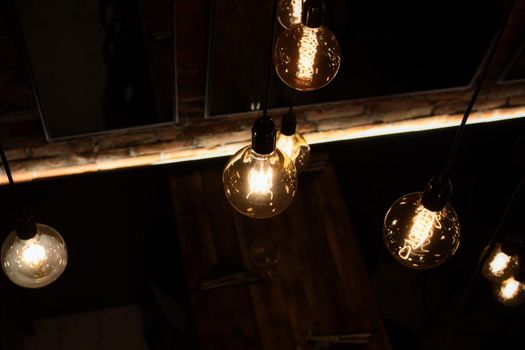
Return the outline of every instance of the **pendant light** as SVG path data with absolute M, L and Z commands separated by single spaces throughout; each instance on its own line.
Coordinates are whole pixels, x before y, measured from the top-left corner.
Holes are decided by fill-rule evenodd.
M 451 183 L 447 178 L 438 176 L 431 179 L 424 192 L 417 192 L 406 195 L 397 200 L 389 209 L 384 220 L 384 241 L 389 251 L 396 260 L 405 266 L 418 269 L 425 269 L 434 267 L 443 263 L 455 253 L 460 243 L 460 226 L 458 217 L 452 206 L 447 202 L 452 190 Z
M 266 83 L 266 94 L 263 115 L 254 122 L 252 129 L 252 143 L 240 150 L 231 157 L 224 169 L 222 179 L 226 197 L 232 206 L 240 213 L 246 216 L 259 219 L 268 218 L 279 214 L 289 206 L 295 195 L 297 184 L 297 174 L 294 163 L 289 157 L 276 147 L 276 128 L 274 123 L 268 115 L 268 105 L 271 71 L 271 59 L 269 56 Z M 275 27 L 276 7 L 274 2 L 271 29 L 270 57 L 272 48 Z
M 324 20 L 326 9 L 324 1 L 318 0 L 305 0 L 303 4 L 301 22 L 282 32 L 277 39 L 273 54 L 273 60 L 276 71 L 280 79 L 291 88 L 302 91 L 311 91 L 320 89 L 330 83 L 338 73 L 341 61 L 341 50 L 336 37 L 329 29 L 324 26 Z
M 291 90 L 290 105 L 289 111 L 282 117 L 280 130 L 277 134 L 277 148 L 283 152 L 294 162 L 297 172 L 300 173 L 308 163 L 310 156 L 310 147 L 304 137 L 296 131 L 297 122 L 296 117 L 293 111 L 293 90 Z
M 460 243 L 460 226 L 458 216 L 448 200 L 452 192 L 452 183 L 449 177 L 456 158 L 466 123 L 479 94 L 509 16 L 510 10 L 501 25 L 484 64 L 478 81 L 457 131 L 446 167 L 442 174 L 433 177 L 428 183 L 424 192 L 413 193 L 400 197 L 388 210 L 384 220 L 383 231 L 383 238 L 388 251 L 395 259 L 406 267 L 418 269 L 429 269 L 440 265 L 449 259 L 456 251 Z
M 12 282 L 22 287 L 29 288 L 39 288 L 48 285 L 56 280 L 65 270 L 67 263 L 67 251 L 65 243 L 60 234 L 54 229 L 46 225 L 34 222 L 30 215 L 25 214 L 22 219 L 16 224 L 14 229 L 8 236 L 3 243 L 0 257 L 3 271 Z M 9 184 L 21 208 L 19 197 L 17 196 L 15 187 L 5 153 L 0 145 L 0 152 L 5 171 L 9 180 Z
M 277 13 L 277 17 L 279 22 L 285 29 L 289 29 L 296 25 L 301 24 L 303 5 L 303 0 L 280 0 L 278 6 Z
M 517 274 L 520 268 L 520 260 L 518 254 L 519 248 L 519 244 L 512 244 L 515 243 L 507 239 L 504 243 L 496 243 L 492 252 L 483 266 L 482 273 L 484 277 L 493 282 L 501 282 Z M 482 256 L 486 254 L 490 248 L 488 245 L 483 252 Z
M 497 301 L 501 304 L 505 306 L 517 306 L 525 302 L 525 273 L 522 273 L 514 277 L 510 277 L 504 281 L 495 283 L 493 287 L 493 293 Z

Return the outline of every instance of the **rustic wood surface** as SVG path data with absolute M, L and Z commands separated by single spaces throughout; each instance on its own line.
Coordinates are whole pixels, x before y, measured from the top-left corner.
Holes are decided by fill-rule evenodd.
M 328 163 L 322 170 L 302 174 L 297 195 L 292 205 L 282 214 L 272 219 L 256 220 L 246 218 L 231 208 L 223 193 L 220 166 L 211 166 L 200 169 L 176 172 L 171 177 L 172 194 L 194 319 L 201 349 L 273 349 L 309 349 L 305 339 L 310 335 L 372 331 L 373 335 L 367 349 L 386 349 L 390 348 L 356 238 L 332 167 Z M 220 255 L 250 267 L 253 252 L 250 243 L 255 235 L 267 235 L 270 241 L 279 247 L 280 259 L 271 277 L 263 284 L 233 287 L 201 292 L 197 287 Z

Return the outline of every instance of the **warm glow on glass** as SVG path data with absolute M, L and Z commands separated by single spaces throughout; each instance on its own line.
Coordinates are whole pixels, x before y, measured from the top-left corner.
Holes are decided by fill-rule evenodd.
M 296 90 L 305 91 L 317 90 L 325 86 L 333 80 L 339 70 L 341 59 L 341 53 L 338 41 L 332 32 L 327 28 L 323 26 L 316 28 L 310 28 L 301 23 L 282 32 L 279 36 L 276 42 L 273 55 L 273 61 L 278 75 L 283 82 Z
M 503 281 L 516 274 L 519 270 L 520 263 L 518 256 L 510 256 L 506 254 L 501 251 L 501 244 L 497 243 L 491 255 L 487 260 L 482 270 L 482 274 L 489 280 L 495 282 Z
M 45 286 L 56 280 L 63 272 L 67 264 L 67 250 L 64 241 L 58 232 L 51 227 L 41 224 L 36 224 L 37 228 L 37 234 L 32 238 L 25 240 L 20 239 L 15 232 L 11 233 L 4 242 L 1 254 L 2 268 L 11 281 L 20 286 L 28 288 L 37 288 Z
M 279 22 L 285 29 L 289 29 L 295 25 L 301 23 L 302 15 L 303 4 L 303 0 L 281 0 L 279 3 L 277 11 L 278 11 L 277 15 Z
M 276 147 L 284 153 L 294 162 L 297 172 L 300 173 L 304 168 L 308 162 L 310 157 L 310 147 L 302 135 L 296 133 L 290 136 L 278 132 L 277 136 Z
M 452 206 L 447 203 L 443 210 L 436 212 L 426 209 L 421 203 L 422 191 L 401 197 L 391 206 L 385 217 L 383 233 L 386 246 L 389 251 L 397 261 L 408 267 L 420 269 L 426 269 L 438 266 L 450 258 L 456 251 L 460 242 L 460 227 L 458 218 Z
M 254 152 L 251 146 L 247 146 L 231 157 L 223 172 L 223 183 L 226 196 L 233 207 L 242 214 L 254 218 L 265 218 L 274 216 L 285 210 L 293 200 L 297 184 L 297 176 L 294 164 L 289 157 L 278 149 L 269 154 L 263 155 Z
M 511 277 L 499 283 L 495 283 L 493 290 L 495 296 L 498 301 L 502 304 L 508 306 L 515 306 L 521 304 L 525 299 L 525 285 L 522 283 L 514 279 L 514 277 Z

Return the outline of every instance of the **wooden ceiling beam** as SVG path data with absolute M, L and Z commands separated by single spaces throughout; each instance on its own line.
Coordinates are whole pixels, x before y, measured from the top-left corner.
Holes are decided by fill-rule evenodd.
M 20 182 L 85 173 L 195 160 L 230 155 L 250 141 L 250 127 L 258 113 L 249 113 L 185 124 L 151 127 L 147 129 L 109 132 L 105 134 L 49 143 L 44 140 L 13 140 L 5 146 L 15 180 Z M 451 91 L 414 94 L 300 107 L 296 109 L 300 130 L 311 144 L 448 127 L 458 125 L 471 94 L 470 90 Z M 525 117 L 525 83 L 495 85 L 481 94 L 469 123 L 488 122 Z M 278 123 L 285 110 L 270 111 Z M 0 184 L 6 184 L 6 176 L 0 176 Z

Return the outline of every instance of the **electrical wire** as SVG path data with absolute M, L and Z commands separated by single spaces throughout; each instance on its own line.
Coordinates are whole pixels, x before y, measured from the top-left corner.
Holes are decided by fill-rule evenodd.
M 515 4 L 515 0 L 512 1 L 505 14 L 504 19 L 498 28 L 496 35 L 490 48 L 489 53 L 484 62 L 476 85 L 473 93 L 465 111 L 460 125 L 457 130 L 446 166 L 443 174 L 445 178 L 449 177 L 456 160 L 459 148 L 468 118 L 479 95 L 485 79 L 487 75 L 503 33 L 506 27 Z
M 291 115 L 293 112 L 294 100 L 295 94 L 295 90 L 292 88 L 290 88 L 289 106 L 289 114 Z
M 9 182 L 9 184 L 13 190 L 15 185 L 12 176 L 11 170 L 9 166 L 5 152 L 0 142 L 0 154 L 4 168 L 6 174 Z
M 265 92 L 265 97 L 263 105 L 263 113 L 262 118 L 268 118 L 268 111 L 269 97 L 273 67 L 273 63 L 272 59 L 273 53 L 274 41 L 276 30 L 277 8 L 277 0 L 273 0 L 272 3 L 272 18 L 269 43 L 267 72 Z

